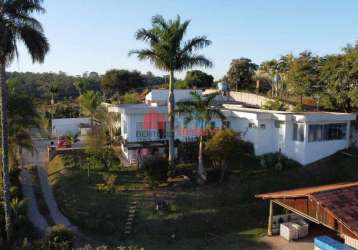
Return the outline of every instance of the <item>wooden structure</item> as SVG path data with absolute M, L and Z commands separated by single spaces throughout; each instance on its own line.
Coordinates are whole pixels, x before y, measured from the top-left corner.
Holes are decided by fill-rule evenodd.
M 270 200 L 270 205 L 268 227 L 268 235 L 272 235 L 271 228 L 272 228 L 273 206 L 276 204 L 315 223 L 319 224 L 336 231 L 343 237 L 348 236 L 358 241 L 358 182 L 354 182 L 352 183 L 340 183 L 336 184 L 290 190 L 256 195 L 257 198 L 261 198 L 266 200 Z

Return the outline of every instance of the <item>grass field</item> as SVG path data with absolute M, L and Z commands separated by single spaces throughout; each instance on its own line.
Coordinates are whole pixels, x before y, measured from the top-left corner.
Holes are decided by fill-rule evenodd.
M 154 191 L 145 189 L 143 183 L 143 176 L 134 169 L 120 169 L 112 170 L 110 174 L 116 175 L 115 191 L 111 193 L 100 192 L 95 185 L 103 183 L 103 176 L 110 173 L 99 171 L 91 172 L 89 180 L 85 170 L 66 170 L 58 173 L 59 167 L 55 164 L 49 169 L 50 175 L 50 180 L 61 209 L 81 230 L 93 239 L 93 243 L 104 244 L 132 243 L 147 249 L 267 249 L 256 239 L 265 234 L 268 209 L 268 203 L 254 198 L 255 194 L 299 187 L 346 181 L 358 180 L 358 156 L 349 156 L 339 153 L 334 156 L 307 167 L 293 168 L 279 172 L 272 170 L 262 169 L 254 158 L 242 159 L 240 171 L 236 170 L 232 176 L 222 184 L 212 182 L 202 186 L 197 186 L 193 181 L 173 187 L 160 188 Z M 129 201 L 139 199 L 138 215 L 135 220 L 134 232 L 129 238 L 125 238 L 123 234 Z M 169 205 L 168 211 L 160 213 L 155 211 L 154 193 L 160 199 L 167 201 Z

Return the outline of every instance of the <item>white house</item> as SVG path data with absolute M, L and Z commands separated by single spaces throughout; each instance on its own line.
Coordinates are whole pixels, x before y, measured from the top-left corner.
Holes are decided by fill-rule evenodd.
M 87 134 L 87 130 L 89 129 L 90 119 L 91 118 L 61 118 L 57 119 L 53 119 L 52 124 L 52 137 L 56 137 L 63 136 L 69 133 L 75 134 L 80 133 L 81 135 L 82 136 Z
M 211 120 L 211 127 L 217 128 L 228 127 L 241 134 L 242 138 L 253 143 L 256 155 L 276 152 L 280 152 L 304 165 L 317 161 L 349 146 L 350 122 L 356 119 L 356 115 L 343 113 L 319 112 L 304 112 L 298 113 L 245 108 L 240 105 L 230 104 L 223 104 L 221 109 L 226 118 L 223 122 L 218 119 Z M 109 112 L 115 112 L 120 114 L 116 125 L 120 131 L 122 139 L 122 150 L 125 157 L 130 161 L 136 161 L 143 148 L 164 149 L 167 145 L 167 111 L 166 98 L 168 94 L 167 90 L 157 90 L 147 94 L 146 103 L 140 104 L 125 104 L 109 107 Z M 176 114 L 175 119 L 175 137 L 180 142 L 191 140 L 197 136 L 200 131 L 200 125 L 196 120 L 186 125 L 184 121 L 185 114 Z M 174 94 L 177 101 L 189 98 L 191 90 L 180 91 L 176 90 Z

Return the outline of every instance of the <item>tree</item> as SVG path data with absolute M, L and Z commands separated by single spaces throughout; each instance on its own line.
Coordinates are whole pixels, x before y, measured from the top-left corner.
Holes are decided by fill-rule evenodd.
M 24 148 L 32 152 L 34 151 L 34 148 L 30 132 L 31 128 L 40 128 L 40 116 L 38 112 L 37 108 L 34 102 L 21 87 L 16 84 L 16 82 L 10 81 L 8 85 L 9 91 L 9 106 L 8 119 L 10 127 L 9 128 L 10 157 L 13 167 L 21 160 L 21 155 Z
M 86 116 L 89 116 L 91 119 L 91 127 L 93 130 L 94 124 L 94 119 L 96 115 L 97 110 L 101 102 L 101 99 L 98 93 L 93 91 L 87 91 L 80 96 L 78 100 L 79 100 L 80 105 L 81 109 L 81 113 Z
M 9 65 L 18 54 L 17 43 L 20 39 L 28 50 L 33 62 L 43 62 L 45 56 L 49 49 L 49 45 L 44 33 L 40 22 L 33 17 L 34 12 L 44 12 L 41 0 L 23 1 L 9 0 L 0 2 L 0 79 L 1 101 L 1 121 L 2 133 L 1 137 L 2 155 L 2 166 L 5 222 L 5 228 L 8 241 L 11 237 L 11 218 L 10 195 L 10 183 L 8 171 L 9 155 L 8 110 L 8 91 L 6 81 L 6 66 Z
M 193 88 L 194 86 L 197 88 L 204 88 L 213 87 L 213 83 L 214 79 L 212 75 L 209 75 L 202 71 L 198 70 L 191 70 L 193 71 L 188 71 L 186 74 L 185 80 L 188 84 L 190 88 Z
M 290 64 L 289 63 L 289 68 L 287 74 L 287 78 L 288 90 L 291 95 L 298 96 L 300 97 L 300 105 L 303 105 L 303 96 L 312 94 L 313 86 L 318 82 L 319 72 L 319 58 L 312 55 L 312 52 L 305 51 L 300 54 L 298 58 L 294 58 Z
M 197 66 L 212 67 L 212 62 L 202 55 L 194 53 L 198 50 L 210 45 L 211 41 L 205 36 L 198 36 L 184 42 L 183 38 L 191 21 L 184 21 L 183 23 L 178 15 L 176 19 L 166 21 L 162 16 L 158 15 L 152 18 L 152 27 L 148 29 L 139 29 L 136 34 L 136 39 L 149 43 L 149 49 L 136 50 L 129 52 L 130 55 L 135 53 L 140 60 L 148 60 L 155 65 L 158 69 L 163 70 L 169 73 L 169 85 L 168 108 L 169 136 L 169 167 L 173 173 L 175 168 L 174 155 L 174 125 L 175 115 L 174 110 L 175 106 L 174 89 L 174 72 L 183 70 Z
M 220 110 L 213 105 L 215 95 L 211 95 L 207 97 L 203 97 L 199 94 L 195 92 L 191 92 L 192 100 L 183 101 L 177 102 L 177 112 L 181 112 L 186 114 L 185 123 L 188 123 L 193 120 L 199 122 L 200 126 L 199 144 L 198 167 L 198 174 L 201 179 L 205 181 L 206 179 L 206 175 L 204 167 L 203 156 L 203 136 L 206 130 L 209 126 L 209 122 L 214 118 L 218 118 L 224 121 L 225 117 Z
M 217 163 L 216 165 L 219 165 L 221 169 L 221 174 L 220 183 L 224 180 L 225 175 L 230 164 L 234 163 L 238 159 L 240 155 L 245 154 L 253 154 L 254 150 L 252 144 L 246 142 L 240 139 L 239 134 L 230 129 L 223 129 L 217 133 L 206 143 L 205 150 L 205 154 L 209 156 L 210 160 Z
M 256 69 L 257 71 L 258 66 L 249 59 L 247 58 L 241 58 L 239 59 L 235 59 L 231 62 L 229 71 L 227 72 L 227 76 L 231 89 L 236 89 L 237 92 L 240 89 L 247 90 L 251 90 L 254 88 L 253 81 L 253 77 L 255 74 Z
M 320 72 L 320 78 L 321 82 L 326 89 L 325 93 L 323 93 L 323 103 L 326 108 L 348 112 L 352 112 L 353 109 L 358 109 L 357 97 L 358 79 L 358 44 L 354 47 L 344 49 L 343 54 L 328 56 L 324 58 Z
M 277 99 L 272 100 L 268 100 L 262 107 L 263 109 L 268 110 L 282 111 L 286 111 L 287 109 L 287 107 L 284 102 L 283 102 L 279 99 L 275 98 Z
M 110 93 L 115 93 L 118 99 L 120 95 L 124 95 L 127 91 L 140 87 L 144 84 L 144 80 L 139 71 L 135 71 L 121 70 L 113 69 L 106 72 L 102 79 L 101 84 L 107 96 L 111 96 Z
M 142 98 L 143 99 L 137 92 L 132 92 L 134 93 L 127 93 L 123 96 L 121 98 L 121 103 L 126 104 L 134 104 L 141 103 Z

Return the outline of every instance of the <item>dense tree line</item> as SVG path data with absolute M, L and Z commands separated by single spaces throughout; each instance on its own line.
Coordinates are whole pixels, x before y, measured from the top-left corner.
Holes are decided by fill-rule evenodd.
M 232 90 L 258 91 L 257 80 L 262 93 L 272 96 L 283 99 L 297 98 L 298 105 L 304 104 L 304 98 L 308 98 L 319 104 L 326 109 L 339 111 L 350 112 L 358 110 L 358 44 L 354 46 L 348 46 L 343 49 L 341 53 L 323 56 L 315 55 L 308 51 L 304 51 L 296 56 L 290 54 L 282 56 L 278 59 L 274 59 L 263 62 L 259 65 L 246 58 L 234 59 L 231 64 L 225 79 L 229 84 Z
M 165 76 L 156 76 L 150 72 L 143 74 L 138 71 L 133 71 L 112 69 L 101 75 L 96 72 L 86 72 L 81 75 L 74 76 L 68 75 L 63 72 L 54 73 L 52 72 L 47 73 L 19 72 L 7 72 L 7 81 L 20 86 L 31 98 L 42 101 L 50 101 L 52 97 L 56 100 L 73 100 L 87 91 L 93 91 L 100 92 L 109 98 L 116 96 L 125 94 L 127 92 L 143 88 L 148 88 L 163 84 L 167 81 Z

